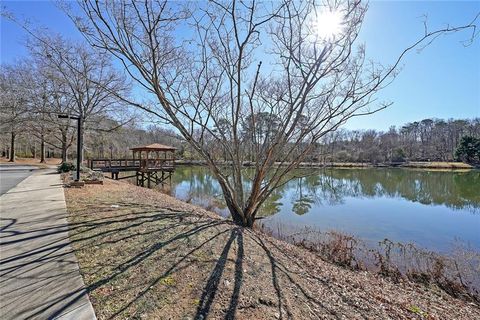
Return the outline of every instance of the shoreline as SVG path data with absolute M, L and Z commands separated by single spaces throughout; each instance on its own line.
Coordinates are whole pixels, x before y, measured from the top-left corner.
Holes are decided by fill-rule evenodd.
M 314 168 L 312 169 L 328 168 L 402 168 L 425 169 L 461 170 L 471 170 L 480 169 L 480 166 L 475 166 L 460 162 L 447 162 L 434 161 L 430 162 L 424 161 L 412 161 L 408 162 L 386 163 L 367 163 L 345 162 L 300 162 L 298 169 Z M 50 167 L 59 165 L 61 161 L 57 158 L 49 158 L 46 163 L 40 163 L 39 159 L 35 158 L 19 158 L 13 163 L 2 157 L 0 159 L 0 163 L 5 164 L 23 164 L 34 165 L 42 167 Z M 179 166 L 207 166 L 206 160 L 190 160 L 181 159 L 175 160 L 175 164 Z M 246 161 L 242 164 L 246 167 L 253 167 L 254 163 L 250 161 Z M 228 164 L 228 162 L 218 160 L 217 165 Z M 280 163 L 278 162 L 274 165 L 288 165 L 288 163 Z
M 411 161 L 413 162 L 391 163 L 380 163 L 376 164 L 370 163 L 332 162 L 325 163 L 315 162 L 303 162 L 299 164 L 298 168 L 301 169 L 311 168 L 315 169 L 326 168 L 404 168 L 427 169 L 463 170 L 473 170 L 478 168 L 474 166 L 460 162 L 431 162 Z M 176 160 L 174 164 L 181 166 L 207 166 L 206 161 L 202 160 Z M 255 163 L 247 161 L 243 163 L 243 167 L 253 167 Z M 224 164 L 228 164 L 228 162 L 221 161 L 216 163 L 220 165 Z M 274 164 L 284 166 L 289 164 L 287 163 L 278 163 L 280 162 Z
M 100 317 L 144 315 L 153 318 L 167 315 L 177 318 L 194 317 L 206 312 L 212 318 L 234 315 L 237 319 L 266 319 L 277 318 L 280 313 L 294 318 L 313 319 L 319 316 L 332 317 L 332 313 L 352 318 L 360 311 L 366 318 L 421 318 L 426 314 L 436 318 L 474 319 L 480 315 L 480 306 L 476 303 L 454 298 L 436 286 L 416 283 L 405 279 L 394 279 L 370 272 L 344 267 L 326 261 L 308 247 L 302 247 L 274 238 L 259 230 L 243 229 L 209 211 L 156 191 L 117 181 L 106 180 L 104 185 L 90 185 L 81 189 L 65 189 L 70 223 L 75 226 L 71 233 L 77 257 L 96 311 Z M 322 297 L 321 303 L 315 297 Z

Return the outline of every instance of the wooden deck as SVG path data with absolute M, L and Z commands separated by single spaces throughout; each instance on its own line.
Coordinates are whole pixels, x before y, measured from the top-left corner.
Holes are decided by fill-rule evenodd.
M 101 159 L 89 159 L 88 164 L 89 168 L 95 171 L 100 171 L 106 173 L 111 173 L 111 178 L 117 180 L 131 178 L 136 178 L 137 185 L 151 187 L 152 185 L 165 184 L 167 180 L 171 183 L 171 176 L 175 170 L 174 159 Z M 123 176 L 119 176 L 119 172 L 131 172 L 134 174 Z

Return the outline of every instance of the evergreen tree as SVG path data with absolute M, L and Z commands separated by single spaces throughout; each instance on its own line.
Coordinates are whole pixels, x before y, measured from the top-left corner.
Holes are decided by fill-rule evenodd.
M 463 136 L 456 150 L 455 155 L 456 159 L 463 162 L 470 163 L 480 163 L 480 139 L 470 136 Z

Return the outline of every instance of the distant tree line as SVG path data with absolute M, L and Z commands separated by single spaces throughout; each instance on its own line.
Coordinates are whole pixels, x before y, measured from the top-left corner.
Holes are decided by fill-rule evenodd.
M 128 124 L 109 132 L 97 131 L 92 132 L 88 135 L 86 143 L 85 154 L 87 158 L 131 158 L 132 154 L 130 148 L 137 146 L 145 145 L 153 143 L 159 143 L 179 148 L 177 152 L 180 157 L 185 154 L 185 144 L 175 132 L 169 128 L 165 128 L 159 125 L 148 125 L 142 128 L 140 125 Z
M 426 119 L 416 122 L 408 123 L 400 127 L 392 127 L 386 132 L 371 130 L 347 130 L 341 129 L 326 136 L 319 145 L 318 156 L 320 161 L 357 162 L 367 162 L 372 163 L 414 161 L 452 161 L 457 160 L 467 162 L 475 162 L 479 160 L 472 155 L 474 151 L 470 152 L 470 157 L 465 157 L 460 153 L 456 153 L 463 137 L 470 137 L 468 141 L 480 138 L 480 118 L 473 119 L 451 119 L 447 120 L 437 119 Z M 475 148 L 471 143 L 470 149 Z
M 472 119 L 427 119 L 397 127 L 392 126 L 387 132 L 372 130 L 347 130 L 341 128 L 325 137 L 307 157 L 305 161 L 332 162 L 355 162 L 382 163 L 412 161 L 462 161 L 468 163 L 478 163 L 480 159 L 480 118 Z M 96 123 L 96 128 L 92 128 L 85 133 L 85 141 L 84 154 L 85 158 L 123 158 L 131 156 L 130 147 L 154 143 L 160 143 L 177 147 L 177 157 L 188 159 L 200 159 L 199 155 L 173 129 L 156 124 L 142 125 L 133 121 L 123 124 L 106 116 Z M 76 129 L 74 125 L 66 123 L 62 125 L 58 120 L 50 116 L 42 121 L 37 119 L 35 125 L 27 124 L 35 114 L 24 113 L 24 125 L 16 136 L 16 154 L 22 157 L 36 157 L 40 159 L 43 153 L 48 157 L 61 157 L 65 160 L 76 158 L 75 148 L 71 148 L 76 142 Z M 9 157 L 11 134 L 2 130 L 0 141 L 2 156 Z M 221 148 L 212 143 L 209 150 L 216 160 L 225 160 L 226 158 Z M 269 135 L 271 130 L 275 130 L 274 121 L 263 121 L 263 130 L 258 130 L 257 134 Z M 55 132 L 55 124 L 69 136 L 63 152 L 61 141 L 63 131 Z M 44 141 L 46 145 L 42 154 L 42 136 L 38 134 L 39 129 L 45 128 Z M 244 132 L 245 137 L 249 135 L 248 121 L 245 121 Z M 250 148 L 249 139 L 245 138 L 245 149 Z M 106 130 L 100 128 L 114 128 Z

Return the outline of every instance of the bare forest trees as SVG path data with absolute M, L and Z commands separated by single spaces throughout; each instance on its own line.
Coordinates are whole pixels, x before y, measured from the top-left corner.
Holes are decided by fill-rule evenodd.
M 58 102 L 67 99 L 59 89 L 59 80 L 51 78 L 51 73 L 31 60 L 14 64 L 3 66 L 2 79 L 7 85 L 3 91 L 2 102 L 2 122 L 6 121 L 3 125 L 11 135 L 11 145 L 9 149 L 12 162 L 14 161 L 15 141 L 19 138 L 28 140 L 28 145 L 32 148 L 31 153 L 33 157 L 39 156 L 41 162 L 45 162 L 45 152 L 48 144 L 62 150 L 62 159 L 66 160 L 66 151 L 73 142 L 73 130 L 69 129 L 69 123 L 60 123 L 57 117 L 58 113 L 68 111 L 71 106 Z M 65 136 L 65 146 L 60 146 L 55 143 L 55 139 L 63 135 Z M 39 146 L 39 152 L 37 152 L 37 142 Z M 24 148 L 23 156 L 26 153 Z
M 48 79 L 41 70 L 36 69 L 35 65 L 31 65 L 31 69 L 34 74 L 30 80 L 27 89 L 29 93 L 28 110 L 28 120 L 25 129 L 33 135 L 40 143 L 40 162 L 45 163 L 45 149 L 48 137 L 52 132 L 51 123 L 50 119 L 52 118 L 52 104 L 51 97 L 53 93 L 52 89 L 49 85 Z M 35 156 L 36 158 L 36 149 L 34 149 Z
M 40 161 L 45 162 L 45 145 L 61 150 L 62 161 L 66 161 L 68 149 L 74 143 L 76 126 L 68 120 L 58 118 L 59 113 L 80 117 L 82 130 L 108 130 L 112 128 L 99 128 L 100 124 L 109 123 L 105 120 L 115 120 L 122 119 L 129 113 L 124 101 L 129 92 L 129 85 L 123 75 L 113 68 L 110 57 L 82 44 L 66 40 L 58 36 L 30 32 L 29 48 L 31 55 L 30 60 L 10 65 L 2 65 L 1 76 L 1 120 L 2 132 L 9 132 L 10 138 L 9 154 L 12 162 L 15 158 L 15 142 L 20 133 L 34 143 L 39 142 L 40 150 Z M 31 153 L 37 155 L 36 144 Z M 83 152 L 76 156 L 82 157 Z
M 79 29 L 93 46 L 106 50 L 119 59 L 132 78 L 154 98 L 154 103 L 137 105 L 149 113 L 174 125 L 180 133 L 206 161 L 221 186 L 228 207 L 234 221 L 245 226 L 253 226 L 259 208 L 275 189 L 284 183 L 289 175 L 325 134 L 333 131 L 352 117 L 369 114 L 384 108 L 387 104 L 372 105 L 374 94 L 390 83 L 397 73 L 397 66 L 408 51 L 426 45 L 441 34 L 473 28 L 473 23 L 456 29 L 449 27 L 442 30 L 430 31 L 426 27 L 424 36 L 402 53 L 392 66 L 383 66 L 366 60 L 364 46 L 355 44 L 367 7 L 358 1 L 347 1 L 318 3 L 311 1 L 279 1 L 266 3 L 235 1 L 199 3 L 191 4 L 189 11 L 180 4 L 163 1 L 115 1 L 101 2 L 85 0 L 78 2 L 85 14 L 81 17 L 71 16 Z M 317 29 L 325 13 L 336 13 L 340 20 L 337 34 L 326 36 Z M 225 167 L 217 164 L 210 150 L 212 144 L 221 149 L 229 165 Z M 245 177 L 242 172 L 243 163 L 248 160 L 254 161 L 254 174 Z M 271 130 L 265 131 L 266 122 Z
M 30 44 L 29 48 L 36 63 L 42 71 L 47 81 L 53 90 L 49 97 L 51 101 L 51 114 L 50 121 L 54 123 L 58 130 L 56 136 L 61 145 L 62 153 L 62 160 L 66 160 L 66 150 L 72 143 L 72 138 L 69 130 L 71 123 L 57 119 L 57 114 L 62 113 L 80 117 L 81 132 L 98 128 L 98 123 L 107 117 L 111 117 L 116 113 L 126 113 L 125 106 L 121 97 L 127 96 L 129 88 L 125 78 L 112 67 L 110 58 L 79 43 L 75 43 L 64 39 L 58 36 L 36 36 Z M 83 142 L 81 148 L 82 152 L 78 156 L 82 160 L 83 152 Z
M 455 152 L 462 137 L 468 136 L 480 138 L 480 118 L 461 120 L 426 119 L 416 122 L 408 123 L 398 128 L 392 126 L 386 133 L 373 130 L 359 131 L 338 130 L 335 134 L 330 134 L 321 141 L 316 152 L 309 157 L 309 161 L 316 160 L 317 154 L 325 154 L 323 161 L 346 162 L 363 162 L 380 163 L 411 161 L 455 161 Z
M 58 114 L 75 114 L 74 98 L 69 93 L 68 84 L 63 81 L 61 76 L 56 71 L 45 68 L 43 74 L 50 90 L 49 99 L 49 113 L 46 119 L 49 125 L 50 131 L 50 138 L 48 142 L 49 145 L 57 149 L 61 150 L 61 156 L 62 162 L 67 161 L 68 151 L 75 139 L 75 127 L 68 121 L 58 118 Z
M 9 143 L 8 156 L 10 162 L 14 162 L 16 153 L 16 141 L 19 134 L 24 130 L 24 126 L 28 119 L 28 108 L 27 104 L 29 100 L 28 87 L 28 82 L 31 77 L 28 66 L 25 62 L 20 62 L 16 64 L 8 66 L 2 66 L 0 70 L 0 127 L 2 132 L 8 133 L 9 137 Z

